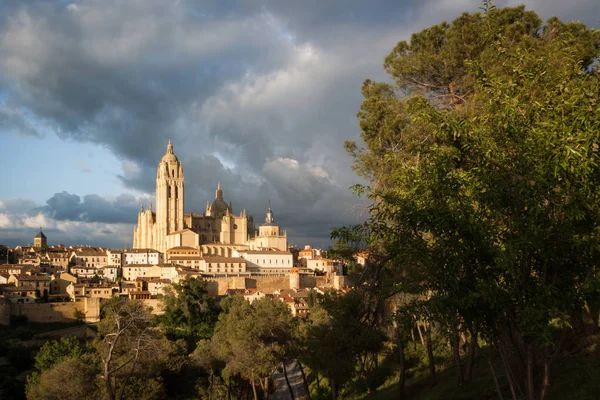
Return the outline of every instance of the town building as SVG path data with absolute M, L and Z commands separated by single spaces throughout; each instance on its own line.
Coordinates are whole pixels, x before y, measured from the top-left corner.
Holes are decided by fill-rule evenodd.
M 259 274 L 289 274 L 293 266 L 293 257 L 291 253 L 287 251 L 276 250 L 272 250 L 237 250 L 235 253 L 246 261 L 246 271 Z
M 108 257 L 106 251 L 98 248 L 88 247 L 82 247 L 72 251 L 70 261 L 71 265 L 77 267 L 82 267 L 89 268 L 93 269 L 106 266 L 108 262 Z
M 342 274 L 343 270 L 342 264 L 337 261 L 321 257 L 317 257 L 312 259 L 308 259 L 306 262 L 306 266 L 309 270 L 322 272 L 326 273 L 330 275 L 334 273 Z
M 123 265 L 138 264 L 146 264 L 157 265 L 163 262 L 163 254 L 156 250 L 148 248 L 142 249 L 130 249 L 123 252 Z

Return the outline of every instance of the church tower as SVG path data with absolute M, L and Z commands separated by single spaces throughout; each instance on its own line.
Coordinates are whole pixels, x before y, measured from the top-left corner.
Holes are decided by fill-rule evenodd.
M 173 151 L 173 147 L 169 139 L 166 153 L 158 165 L 156 183 L 156 245 L 156 249 L 161 252 L 165 252 L 167 247 L 166 240 L 166 236 L 173 232 L 184 229 L 184 178 L 183 169 L 181 164 Z
M 42 249 L 47 248 L 47 238 L 43 232 L 41 226 L 40 229 L 39 233 L 35 236 L 34 241 L 34 247 L 38 249 Z

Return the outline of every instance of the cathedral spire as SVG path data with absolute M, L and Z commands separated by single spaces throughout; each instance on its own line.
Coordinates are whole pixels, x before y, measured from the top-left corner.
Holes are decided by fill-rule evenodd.
M 220 182 L 219 180 L 216 192 L 216 199 L 222 199 L 222 196 L 223 198 Z
M 178 162 L 178 160 L 174 153 L 173 148 L 173 146 L 170 139 L 169 139 L 166 152 L 162 159 L 162 162 Z
M 271 209 L 271 202 L 269 198 L 268 205 L 269 203 L 268 209 L 266 215 L 265 222 L 268 223 L 274 223 L 274 218 L 273 213 Z

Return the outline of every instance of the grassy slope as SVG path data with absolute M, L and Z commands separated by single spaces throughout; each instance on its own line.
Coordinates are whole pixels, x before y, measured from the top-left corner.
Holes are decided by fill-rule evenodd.
M 600 399 L 600 335 L 583 340 L 582 348 L 571 351 L 571 354 L 563 356 L 555 361 L 551 368 L 552 385 L 547 400 L 562 400 L 566 399 L 589 400 Z M 438 385 L 430 387 L 425 376 L 426 371 L 419 371 L 408 380 L 406 390 L 407 398 L 419 400 L 472 400 L 499 399 L 486 359 L 479 358 L 476 363 L 472 381 L 461 387 L 457 387 L 454 368 L 450 368 L 438 373 Z M 377 392 L 370 395 L 363 394 L 350 397 L 351 399 L 378 400 L 396 399 L 397 375 L 382 385 Z M 505 378 L 501 375 L 500 380 L 504 399 L 510 399 L 508 388 Z M 500 364 L 495 364 L 497 375 L 502 373 Z

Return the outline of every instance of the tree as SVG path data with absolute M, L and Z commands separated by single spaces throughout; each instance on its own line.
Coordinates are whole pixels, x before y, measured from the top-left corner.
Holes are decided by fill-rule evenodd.
M 383 337 L 376 323 L 373 319 L 377 315 L 370 294 L 359 290 L 355 290 L 341 296 L 330 293 L 317 305 L 312 307 L 304 334 L 305 348 L 299 358 L 314 371 L 325 376 L 329 380 L 332 398 L 336 400 L 344 384 L 356 376 L 366 382 L 376 366 L 375 362 L 377 353 L 381 350 Z
M 202 339 L 210 339 L 213 333 L 214 328 L 218 315 L 218 310 L 213 297 L 208 295 L 206 288 L 206 282 L 199 278 L 192 277 L 172 285 L 163 298 L 164 309 L 164 314 L 159 317 L 159 321 L 166 331 L 167 336 L 172 339 L 183 338 L 188 344 L 188 349 L 191 353 L 195 347 L 197 342 Z
M 96 375 L 98 371 L 94 363 L 89 359 L 76 356 L 68 356 L 61 359 L 46 369 L 42 370 L 41 374 L 33 381 L 28 380 L 26 391 L 27 398 L 33 400 L 65 400 L 96 399 L 100 393 L 98 388 L 95 383 Z
M 229 398 L 231 387 L 230 382 L 226 383 L 221 375 L 225 366 L 225 362 L 219 358 L 215 353 L 216 349 L 209 340 L 202 340 L 197 343 L 196 349 L 190 356 L 194 364 L 207 373 L 208 377 L 204 385 L 200 385 L 204 395 L 203 398 L 206 397 L 209 399 L 218 398 Z
M 46 342 L 40 349 L 35 358 L 35 368 L 42 372 L 49 369 L 54 365 L 69 357 L 77 358 L 83 355 L 85 351 L 85 346 L 81 344 L 78 338 L 74 337 L 64 337 L 59 340 L 54 340 Z
M 97 345 L 98 353 L 100 358 L 101 374 L 105 387 L 106 395 L 109 400 L 121 399 L 131 397 L 126 391 L 131 386 L 144 386 L 144 391 L 135 391 L 137 399 L 143 395 L 151 398 L 153 394 L 162 391 L 159 376 L 157 360 L 162 352 L 163 348 L 159 332 L 151 327 L 151 316 L 148 310 L 140 301 L 117 298 L 113 298 L 102 305 L 103 317 L 99 324 L 99 337 Z
M 291 339 L 292 331 L 292 318 L 288 307 L 283 303 L 265 297 L 250 304 L 241 297 L 237 296 L 223 300 L 223 312 L 219 318 L 212 341 L 215 350 L 216 356 L 225 362 L 223 373 L 226 379 L 233 376 L 240 375 L 249 382 L 252 387 L 254 398 L 258 398 L 256 387 L 256 381 L 262 386 L 263 392 L 267 393 L 267 385 L 263 384 L 263 379 L 267 378 L 278 365 L 287 360 L 289 350 L 287 346 Z
M 600 116 L 598 71 L 591 69 L 600 52 L 600 31 L 589 30 L 581 23 L 564 23 L 553 17 L 543 25 L 536 14 L 521 7 L 496 9 L 487 1 L 485 13 L 464 14 L 451 24 L 443 23 L 413 35 L 410 42 L 400 42 L 383 63 L 395 82 L 395 86 L 368 80 L 363 85 L 364 100 L 359 115 L 365 149 L 349 141 L 345 146 L 355 158 L 355 171 L 371 180 L 371 186 L 355 187 L 374 201 L 369 219 L 365 225 L 334 231 L 334 236 L 341 239 L 362 236 L 373 254 L 369 279 L 375 291 L 388 297 L 398 290 L 415 294 L 433 318 L 450 332 L 458 356 L 458 331 L 471 331 L 472 341 L 480 335 L 493 344 L 503 360 L 513 397 L 544 398 L 550 383 L 550 361 L 560 342 L 557 336 L 581 315 L 587 296 L 588 283 L 597 279 L 599 194 L 597 189 L 600 178 L 599 148 Z

